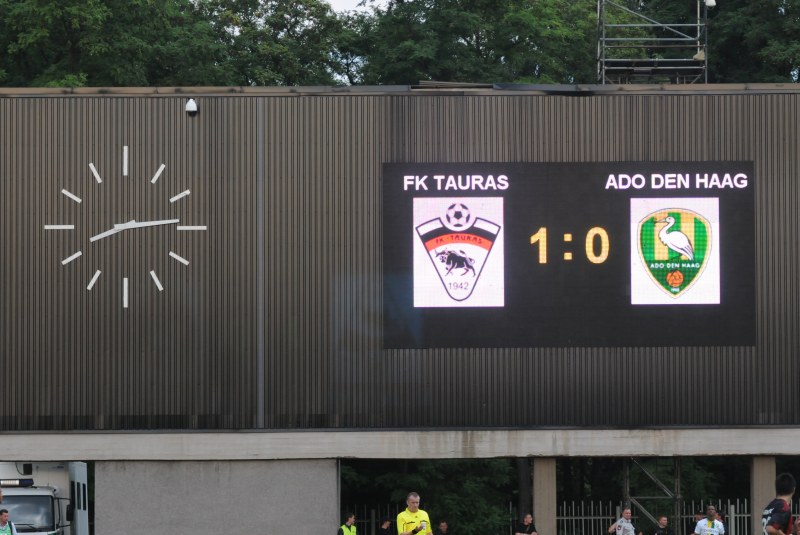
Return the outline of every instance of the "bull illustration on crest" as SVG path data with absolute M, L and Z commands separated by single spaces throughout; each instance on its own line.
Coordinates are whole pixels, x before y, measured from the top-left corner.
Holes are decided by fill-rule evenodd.
M 457 268 L 465 270 L 459 275 L 463 276 L 471 271 L 474 278 L 476 274 L 474 267 L 475 260 L 467 255 L 462 249 L 457 252 L 446 248 L 442 251 L 436 250 L 434 254 L 438 258 L 440 262 L 444 263 L 447 270 L 444 275 L 450 275 L 453 270 Z

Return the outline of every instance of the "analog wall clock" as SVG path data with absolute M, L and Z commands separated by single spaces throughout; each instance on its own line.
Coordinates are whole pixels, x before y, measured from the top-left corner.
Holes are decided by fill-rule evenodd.
M 191 189 L 169 190 L 169 185 L 163 188 L 166 164 L 162 163 L 150 175 L 142 177 L 129 177 L 129 146 L 122 146 L 122 174 L 107 173 L 92 161 L 88 163 L 87 180 L 99 188 L 120 188 L 116 195 L 96 195 L 92 198 L 99 203 L 108 202 L 110 206 L 96 206 L 91 208 L 94 217 L 81 219 L 95 223 L 76 224 L 70 221 L 49 221 L 44 224 L 44 231 L 80 233 L 79 239 L 70 241 L 78 244 L 77 249 L 60 260 L 65 270 L 89 257 L 95 262 L 102 263 L 100 254 L 86 255 L 87 252 L 95 252 L 99 247 L 112 252 L 115 246 L 114 241 L 127 234 L 137 234 L 137 244 L 145 243 L 159 231 L 165 231 L 169 234 L 189 232 L 206 231 L 207 225 L 179 216 L 192 211 L 179 209 L 181 204 L 191 202 Z M 91 291 L 103 284 L 118 286 L 122 308 L 129 308 L 132 294 L 139 291 L 162 292 L 166 288 L 154 265 L 164 263 L 153 257 L 149 271 L 149 277 L 132 277 L 125 268 L 118 278 L 102 277 L 108 270 L 102 265 L 92 266 L 92 274 L 85 282 L 85 291 Z M 173 244 L 160 251 L 156 247 L 138 246 L 136 250 L 148 254 L 162 255 L 183 268 L 189 269 L 194 260 Z M 126 203 L 124 198 L 133 188 L 153 188 L 144 195 L 153 200 L 146 203 Z M 65 188 L 60 193 L 65 201 L 84 206 L 84 198 Z M 135 288 L 132 281 L 149 280 L 148 288 Z M 159 243 L 164 242 L 162 233 Z M 124 183 L 126 188 L 119 187 Z

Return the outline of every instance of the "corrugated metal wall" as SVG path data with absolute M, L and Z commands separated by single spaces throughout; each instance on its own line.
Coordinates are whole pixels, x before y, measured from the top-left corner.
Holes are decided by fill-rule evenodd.
M 798 144 L 800 92 L 686 93 L 591 95 L 412 93 L 313 95 L 196 95 L 201 112 L 192 119 L 184 113 L 184 96 L 41 96 L 0 98 L 0 246 L 3 301 L 0 319 L 0 426 L 5 430 L 61 429 L 330 428 L 450 427 L 800 425 L 800 402 L 792 391 L 800 372 L 800 186 Z M 754 160 L 756 169 L 757 303 L 758 346 L 751 348 L 694 348 L 381 350 L 382 294 L 380 173 L 382 162 L 491 161 L 615 161 L 620 160 Z M 193 225 L 209 225 L 206 232 L 175 232 L 169 226 L 123 232 L 90 244 L 87 238 L 121 221 L 174 218 Z M 121 306 L 122 278 L 130 278 L 130 307 Z M 75 231 L 43 230 L 43 224 L 76 224 Z M 128 146 L 130 177 L 121 176 L 124 146 Z M 165 290 L 158 292 L 148 271 L 157 271 Z M 167 256 L 170 250 L 191 261 L 186 267 Z M 88 168 L 93 162 L 105 181 L 98 185 Z M 85 288 L 98 268 L 103 272 L 91 292 Z M 64 266 L 61 261 L 79 249 L 84 255 Z M 149 181 L 162 162 L 166 168 L 155 185 Z M 168 199 L 188 188 L 192 194 L 171 204 Z M 80 204 L 60 193 L 64 188 L 82 199 Z

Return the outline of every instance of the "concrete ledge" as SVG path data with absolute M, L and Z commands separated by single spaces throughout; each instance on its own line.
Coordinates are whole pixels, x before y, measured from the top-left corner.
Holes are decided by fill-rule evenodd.
M 240 432 L 148 432 L 0 433 L 0 450 L 3 460 L 260 460 L 283 459 L 377 458 L 395 459 L 412 458 L 478 458 L 532 456 L 552 457 L 569 456 L 659 456 L 750 455 L 796 455 L 800 444 L 800 428 L 724 428 L 718 429 L 617 430 L 540 430 L 354 431 Z

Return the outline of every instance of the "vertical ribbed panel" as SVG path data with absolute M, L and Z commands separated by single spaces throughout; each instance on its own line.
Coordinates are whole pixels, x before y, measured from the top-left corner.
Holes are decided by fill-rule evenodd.
M 590 96 L 403 94 L 197 97 L 201 114 L 191 119 L 183 112 L 184 99 L 171 97 L 56 97 L 0 99 L 0 183 L 2 232 L 0 274 L 4 294 L 1 321 L 0 423 L 3 429 L 258 428 L 377 427 L 799 425 L 800 403 L 775 394 L 776 384 L 800 376 L 800 169 L 797 126 L 800 121 L 800 94 L 673 94 L 627 94 Z M 382 350 L 381 166 L 383 162 L 753 160 L 756 172 L 757 347 Z M 123 220 L 172 218 L 209 226 L 208 231 L 177 233 L 166 228 L 116 234 L 90 246 L 87 237 Z M 121 278 L 128 275 L 133 293 L 128 311 L 121 308 Z M 122 178 L 122 146 L 129 146 L 131 177 Z M 43 224 L 75 223 L 77 231 L 43 231 Z M 96 185 L 87 163 L 95 162 L 105 181 Z M 63 187 L 84 199 L 80 206 L 59 194 Z M 158 293 L 148 273 L 154 268 L 166 289 Z M 192 262 L 185 267 L 166 256 L 171 249 Z M 95 269 L 104 269 L 95 289 L 85 290 Z M 80 248 L 85 255 L 64 267 L 60 261 Z M 162 162 L 167 167 L 155 186 L 149 180 Z M 168 198 L 188 188 L 192 195 L 173 204 Z
M 2 407 L 2 429 L 235 428 L 251 426 L 254 412 L 253 323 L 253 269 L 241 273 L 238 266 L 253 262 L 253 192 L 252 101 L 204 98 L 202 115 L 191 120 L 183 110 L 184 99 L 90 98 L 2 99 L 3 286 L 4 294 L 2 391 L 10 398 Z M 175 225 L 129 230 L 90 243 L 89 237 L 131 220 L 148 221 L 175 218 L 183 225 L 206 225 L 209 230 L 177 232 Z M 73 224 L 75 231 L 43 230 L 44 224 Z M 123 308 L 123 279 L 128 278 L 129 308 Z M 189 261 L 188 267 L 168 257 L 170 250 Z M 97 184 L 88 165 L 93 162 L 103 181 Z M 165 291 L 159 292 L 149 273 L 154 270 Z M 128 147 L 128 176 L 123 176 L 124 149 Z M 171 204 L 170 198 L 187 189 L 191 194 Z M 79 251 L 83 255 L 64 266 L 61 261 Z M 150 181 L 162 163 L 166 167 L 155 184 Z M 91 291 L 86 288 L 97 270 L 102 271 Z M 61 193 L 63 188 L 82 200 L 79 204 Z

